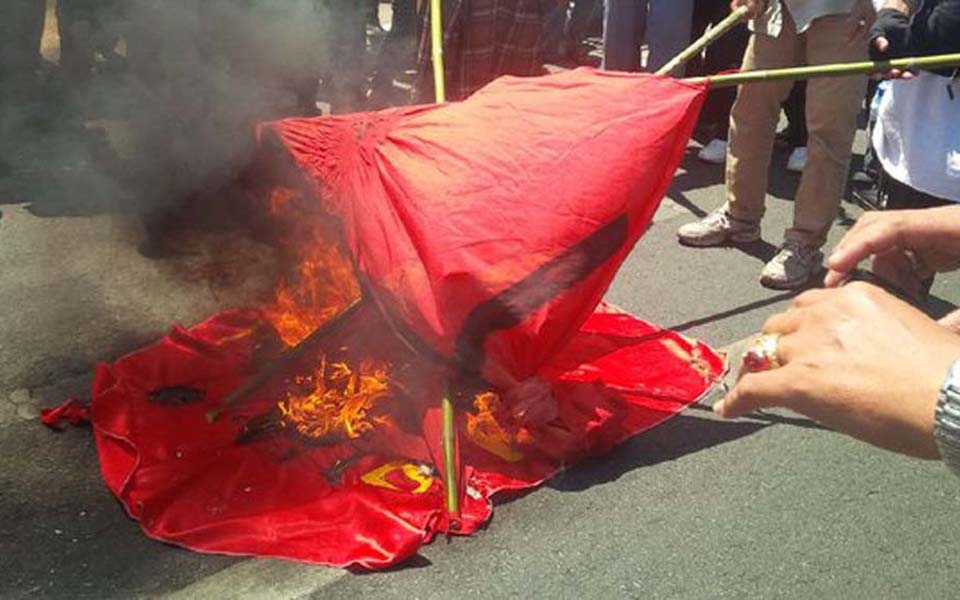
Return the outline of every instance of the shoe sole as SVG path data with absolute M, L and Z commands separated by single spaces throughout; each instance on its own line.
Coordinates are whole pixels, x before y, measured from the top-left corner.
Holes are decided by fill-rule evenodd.
M 693 238 L 685 238 L 678 235 L 678 240 L 680 244 L 685 246 L 702 248 L 723 246 L 729 244 L 742 244 L 755 242 L 761 239 L 760 231 L 755 233 L 731 233 L 719 238 L 705 238 L 701 239 Z
M 760 280 L 761 285 L 766 288 L 779 291 L 790 291 L 802 288 L 814 277 L 812 276 L 799 281 L 791 282 L 786 282 L 768 278 L 766 277 L 761 277 Z
M 819 277 L 823 276 L 825 269 L 821 266 L 813 271 L 805 279 L 790 281 L 781 281 L 769 278 L 765 276 L 761 276 L 760 281 L 761 285 L 769 289 L 780 291 L 791 291 L 803 288 Z

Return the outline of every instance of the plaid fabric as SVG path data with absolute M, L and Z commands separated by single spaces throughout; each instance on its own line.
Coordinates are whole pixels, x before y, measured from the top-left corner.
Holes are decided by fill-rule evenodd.
M 543 4 L 554 0 L 446 0 L 443 5 L 444 37 L 444 57 L 448 100 L 463 99 L 502 74 L 526 76 L 539 74 L 542 68 L 541 39 L 543 32 Z M 423 2 L 421 8 L 423 21 L 418 56 L 418 72 L 416 98 L 418 102 L 434 101 L 429 19 L 429 2 Z

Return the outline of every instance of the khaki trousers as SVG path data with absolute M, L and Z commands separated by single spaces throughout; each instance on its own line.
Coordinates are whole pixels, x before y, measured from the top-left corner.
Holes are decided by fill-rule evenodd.
M 836 215 L 846 182 L 858 114 L 864 97 L 867 80 L 865 76 L 812 79 L 807 86 L 806 118 L 809 134 L 807 163 L 795 198 L 793 227 L 787 230 L 784 238 L 821 246 Z M 741 85 L 731 115 L 726 175 L 729 214 L 735 218 L 758 223 L 764 214 L 769 167 L 781 105 L 793 87 L 790 80 Z M 802 64 L 820 64 L 868 60 L 866 28 L 858 27 L 851 15 L 833 15 L 816 19 L 805 32 L 798 34 L 792 18 L 785 13 L 782 33 L 776 38 L 756 32 L 752 35 L 743 60 L 742 70 L 782 68 Z

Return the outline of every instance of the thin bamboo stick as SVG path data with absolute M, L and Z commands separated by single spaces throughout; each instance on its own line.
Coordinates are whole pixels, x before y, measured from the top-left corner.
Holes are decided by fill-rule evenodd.
M 435 99 L 437 103 L 442 103 L 446 102 L 445 86 L 445 73 L 443 57 L 443 33 L 441 0 L 431 0 L 431 13 L 430 17 L 431 33 L 431 53 L 433 68 L 435 95 Z
M 716 88 L 768 81 L 791 80 L 883 73 L 895 69 L 901 70 L 932 69 L 951 67 L 960 67 L 960 53 L 886 60 L 797 67 L 771 70 L 760 70 L 685 79 L 684 81 L 695 83 L 709 82 L 712 87 Z
M 733 27 L 741 22 L 746 16 L 749 10 L 747 6 L 741 6 L 712 28 L 687 48 L 662 67 L 655 73 L 658 75 L 666 75 L 670 73 L 679 66 L 687 62 L 695 56 L 700 53 L 708 46 L 721 37 Z
M 444 484 L 446 496 L 446 504 L 450 518 L 450 529 L 455 530 L 459 528 L 460 494 L 456 454 L 456 436 L 454 407 L 450 397 L 449 387 L 445 383 L 442 395 L 442 446 L 444 457 Z
M 449 383 L 444 383 L 441 401 L 442 417 L 442 446 L 444 465 L 444 484 L 446 495 L 446 506 L 452 529 L 458 526 L 460 511 L 460 489 L 456 456 L 456 433 L 453 403 L 450 398 Z M 436 103 L 446 102 L 445 83 L 445 72 L 443 58 L 443 36 L 441 0 L 430 0 L 431 49 Z

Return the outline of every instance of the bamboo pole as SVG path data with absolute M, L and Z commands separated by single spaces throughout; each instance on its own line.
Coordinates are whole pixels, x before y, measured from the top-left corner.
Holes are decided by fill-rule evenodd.
M 456 434 L 454 408 L 450 397 L 449 382 L 443 385 L 441 402 L 442 418 L 442 432 L 441 437 L 444 465 L 444 484 L 446 495 L 446 504 L 451 530 L 459 527 L 460 505 L 460 490 L 456 458 Z M 436 103 L 446 103 L 445 82 L 445 72 L 443 58 L 443 36 L 441 0 L 430 0 L 431 52 L 432 58 Z
M 446 504 L 450 518 L 449 529 L 454 530 L 459 529 L 460 506 L 460 491 L 458 477 L 456 450 L 456 435 L 454 407 L 450 397 L 449 384 L 445 382 L 442 393 L 442 446 L 444 458 L 444 483 L 446 498 Z
M 886 60 L 797 67 L 771 70 L 760 70 L 685 79 L 684 81 L 700 84 L 708 81 L 713 88 L 726 87 L 768 81 L 791 80 L 883 73 L 895 69 L 901 70 L 932 69 L 950 67 L 960 67 L 960 53 Z
M 704 49 L 726 33 L 745 18 L 749 10 L 747 6 L 741 6 L 712 28 L 682 52 L 656 71 L 655 75 L 667 75 L 681 65 L 687 62 L 695 56 L 701 53 Z
M 443 58 L 443 34 L 441 0 L 430 0 L 431 49 L 431 53 L 433 69 L 435 93 L 435 99 L 437 103 L 442 103 L 446 102 L 445 86 L 445 72 Z

